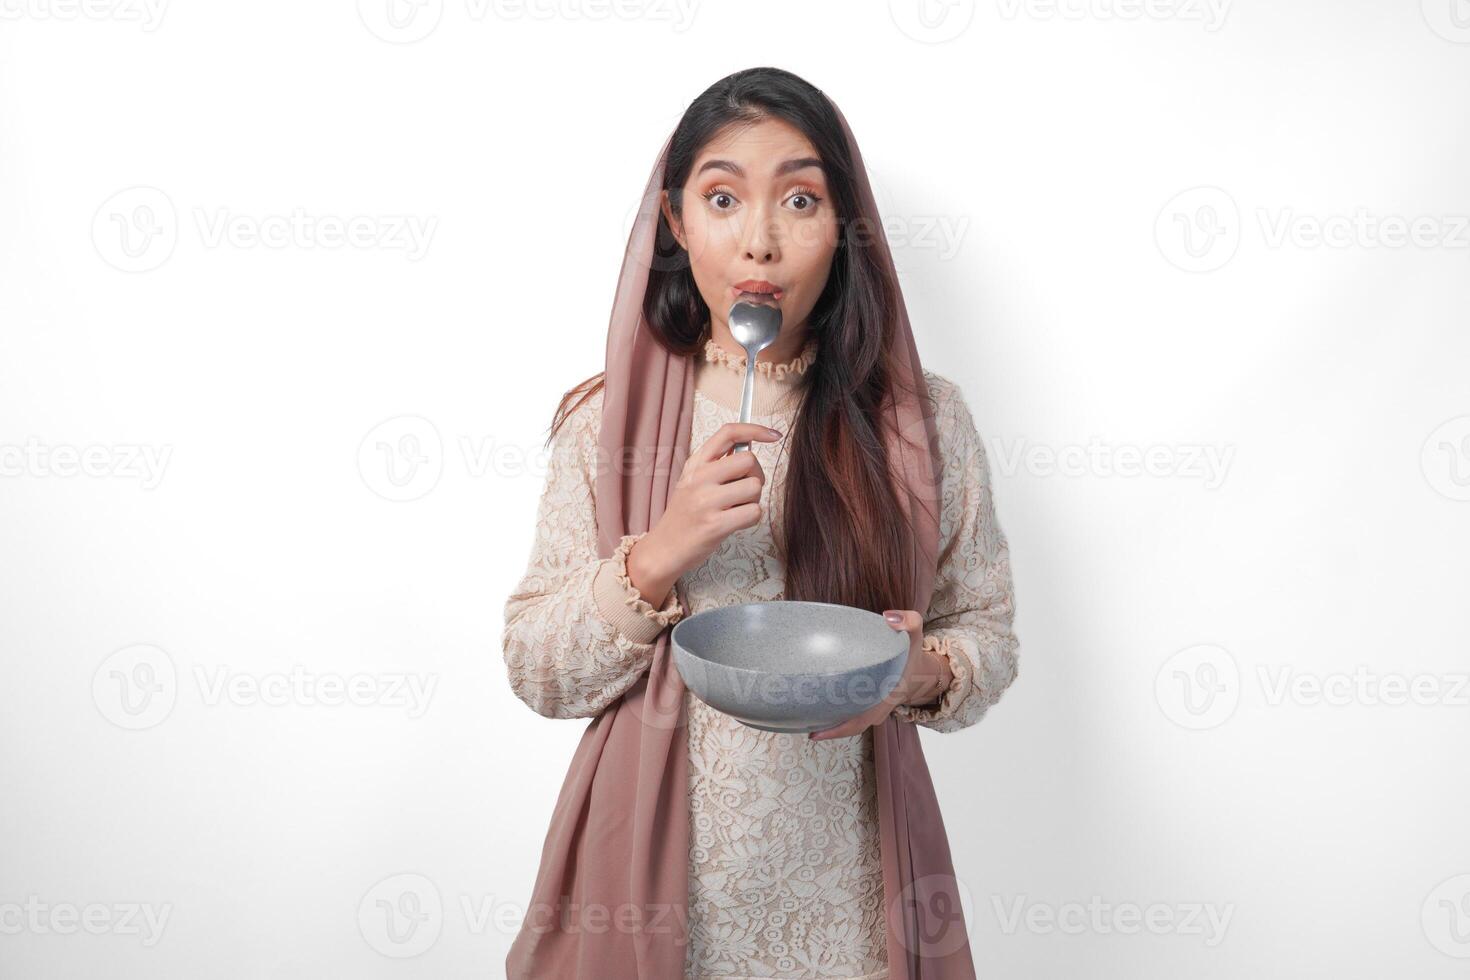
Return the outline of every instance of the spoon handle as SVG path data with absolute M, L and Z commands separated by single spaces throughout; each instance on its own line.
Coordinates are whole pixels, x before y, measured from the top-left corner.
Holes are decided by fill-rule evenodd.
M 755 359 L 747 347 L 746 367 L 740 415 L 740 422 L 745 423 L 750 422 L 752 411 L 755 373 L 754 368 Z M 737 442 L 734 446 L 732 452 L 749 451 L 749 442 Z

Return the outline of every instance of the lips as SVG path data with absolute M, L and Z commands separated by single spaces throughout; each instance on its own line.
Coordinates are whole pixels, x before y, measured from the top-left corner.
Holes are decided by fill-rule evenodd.
M 781 287 L 764 280 L 747 279 L 734 284 L 732 288 L 739 298 L 749 298 L 779 300 L 785 292 Z

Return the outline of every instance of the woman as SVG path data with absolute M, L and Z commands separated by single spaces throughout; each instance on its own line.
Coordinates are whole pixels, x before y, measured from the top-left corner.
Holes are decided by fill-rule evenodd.
M 842 114 L 821 91 L 789 72 L 759 67 L 724 78 L 694 100 L 660 153 L 626 257 L 609 332 L 607 370 L 566 393 L 552 423 L 553 450 L 528 571 L 505 605 L 504 657 L 515 694 L 546 717 L 591 718 L 558 800 L 527 918 L 507 960 L 508 977 L 916 980 L 974 976 L 944 829 L 913 725 L 945 733 L 974 725 L 1016 676 L 1016 644 L 1007 543 L 994 515 L 984 449 L 956 385 L 920 365 L 861 157 Z M 901 684 L 879 705 L 846 723 L 809 737 L 756 731 L 709 707 L 685 690 L 668 657 L 668 629 L 685 616 L 729 603 L 810 599 L 884 611 L 892 628 L 910 634 L 910 657 Z M 725 319 L 739 298 L 780 306 L 781 334 L 757 359 L 752 423 L 738 422 L 745 358 Z

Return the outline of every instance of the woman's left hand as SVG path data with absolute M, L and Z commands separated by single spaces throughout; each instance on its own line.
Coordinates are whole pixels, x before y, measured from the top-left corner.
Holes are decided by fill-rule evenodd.
M 871 726 L 881 724 L 897 706 L 910 703 L 921 704 L 936 697 L 947 688 L 952 678 L 947 660 L 927 656 L 923 650 L 923 619 L 915 610 L 890 610 L 885 613 L 885 620 L 892 629 L 910 633 L 909 654 L 903 675 L 888 696 L 863 713 L 836 726 L 808 734 L 812 740 L 839 738 L 859 734 Z

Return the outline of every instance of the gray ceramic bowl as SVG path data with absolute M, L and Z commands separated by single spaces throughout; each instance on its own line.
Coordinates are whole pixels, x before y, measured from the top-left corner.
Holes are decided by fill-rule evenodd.
M 677 622 L 670 636 L 674 663 L 687 687 L 705 703 L 751 727 L 770 732 L 805 733 L 831 727 L 866 711 L 894 689 L 903 674 L 909 652 L 909 634 L 892 629 L 880 614 L 845 605 L 806 601 L 774 601 L 730 605 L 705 611 Z

